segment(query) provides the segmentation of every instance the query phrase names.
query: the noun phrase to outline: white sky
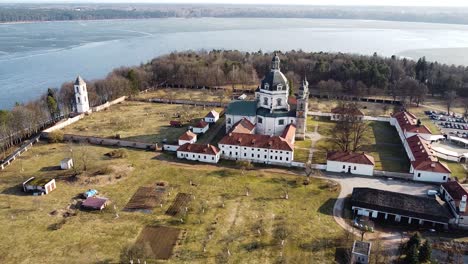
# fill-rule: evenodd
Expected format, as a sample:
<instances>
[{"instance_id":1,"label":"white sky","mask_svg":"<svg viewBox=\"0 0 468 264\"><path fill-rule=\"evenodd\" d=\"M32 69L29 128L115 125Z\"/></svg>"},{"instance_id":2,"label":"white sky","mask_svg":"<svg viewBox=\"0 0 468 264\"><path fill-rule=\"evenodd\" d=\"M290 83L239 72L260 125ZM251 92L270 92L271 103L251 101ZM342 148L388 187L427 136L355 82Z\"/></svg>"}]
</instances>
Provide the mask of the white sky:
<instances>
[{"instance_id":1,"label":"white sky","mask_svg":"<svg viewBox=\"0 0 468 264\"><path fill-rule=\"evenodd\" d=\"M344 5L353 6L357 5L376 6L453 6L468 6L468 0L287 0L289 1L281 0L205 0L130 0L0 0L0 2L10 3L15 2L41 3L78 2L84 2L115 3L119 2L134 3L207 3L230 4L270 4L277 5L281 4L294 5Z\"/></svg>"}]
</instances>

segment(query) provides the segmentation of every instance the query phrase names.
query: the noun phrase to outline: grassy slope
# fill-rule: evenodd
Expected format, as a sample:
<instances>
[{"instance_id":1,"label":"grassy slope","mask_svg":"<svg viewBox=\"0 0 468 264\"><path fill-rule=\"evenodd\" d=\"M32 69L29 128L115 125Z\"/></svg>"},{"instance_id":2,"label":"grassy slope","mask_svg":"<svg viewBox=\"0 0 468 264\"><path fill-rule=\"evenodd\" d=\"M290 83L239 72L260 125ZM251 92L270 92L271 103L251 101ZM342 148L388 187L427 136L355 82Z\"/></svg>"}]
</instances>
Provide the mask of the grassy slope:
<instances>
[{"instance_id":1,"label":"grassy slope","mask_svg":"<svg viewBox=\"0 0 468 264\"><path fill-rule=\"evenodd\" d=\"M100 186L83 186L57 181L58 189L43 197L23 196L16 185L30 176L47 176L55 173L40 170L44 167L56 166L63 157L70 155L69 144L39 144L0 174L0 188L4 191L0 198L0 232L3 238L0 244L0 263L34 262L43 263L77 263L105 261L116 262L123 247L134 242L144 225L174 225L187 230L187 235L169 263L213 263L230 248L232 263L273 263L278 257L281 249L278 241L273 238L275 227L283 221L290 233L286 241L284 255L286 259L302 263L313 261L317 263L331 263L334 256L334 240L342 233L330 214L338 191L330 191L321 180L313 180L311 185L303 186L297 177L271 173L266 171L251 171L241 176L239 171L210 166L181 164L175 165L154 159L156 153L128 150L129 158L111 161L103 158L103 154L109 152L110 148L70 145L76 158L86 151L94 161L88 164L90 171L110 165L132 165L134 169L130 176L110 185ZM60 230L50 231L48 226L61 221L61 217L48 215L51 211L66 208L74 196L90 188L96 188L116 206L120 218L116 219L113 205L100 213L78 212L78 216L70 217ZM167 181L173 187L163 208L156 208L152 214L122 212L121 210L139 186L152 184L157 181ZM191 204L187 221L183 225L163 213L178 192L191 192L196 198ZM261 242L263 246L249 253L245 247L251 242ZM213 238L207 242L207 253L202 253L202 242L208 238L208 230L213 230ZM279 199L286 185L289 192L289 200ZM260 236L254 230L254 226L261 222L263 231ZM209 207L203 215L200 210L202 202ZM246 186L250 187L250 196L244 196ZM197 187L189 186L190 179L196 183ZM76 165L81 167L79 159L75 158ZM220 206L224 199L225 207Z\"/></svg>"},{"instance_id":2,"label":"grassy slope","mask_svg":"<svg viewBox=\"0 0 468 264\"><path fill-rule=\"evenodd\" d=\"M81 135L107 137L112 137L119 133L122 139L153 143L158 143L165 139L169 142L177 140L179 136L187 130L187 127L176 128L168 126L171 120L179 120L173 116L179 112L189 111L194 119L198 120L204 117L211 109L199 107L163 104L132 102L125 102L108 109L86 117L74 124L65 128L63 132ZM219 112L222 109L215 109Z\"/></svg>"}]
</instances>

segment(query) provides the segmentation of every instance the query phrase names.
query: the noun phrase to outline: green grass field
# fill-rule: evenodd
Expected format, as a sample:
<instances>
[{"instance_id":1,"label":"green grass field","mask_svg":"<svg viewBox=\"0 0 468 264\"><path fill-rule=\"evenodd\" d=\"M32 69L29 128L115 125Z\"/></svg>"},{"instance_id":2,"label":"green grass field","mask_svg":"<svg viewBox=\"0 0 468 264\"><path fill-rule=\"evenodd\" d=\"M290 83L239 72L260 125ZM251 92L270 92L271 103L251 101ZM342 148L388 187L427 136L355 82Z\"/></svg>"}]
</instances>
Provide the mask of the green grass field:
<instances>
[{"instance_id":1,"label":"green grass field","mask_svg":"<svg viewBox=\"0 0 468 264\"><path fill-rule=\"evenodd\" d=\"M104 156L112 148L77 145L39 143L0 174L0 231L2 238L0 245L0 263L115 263L119 261L122 250L135 242L141 230L148 225L174 226L186 231L172 257L167 263L221 263L227 260L231 263L273 263L279 260L281 252L288 263L333 263L336 245L343 233L331 215L334 202L339 190L330 190L326 181L313 179L310 185L302 185L303 178L265 169L248 171L243 174L238 170L200 164L175 164L159 159L156 152L127 150L128 158L110 159ZM162 180L169 184L167 196L162 208L157 207L152 213L130 213L121 210L140 186L150 185ZM86 212L75 210L76 216L64 218L61 213L74 203L74 197L90 188L95 188L111 200L111 205L102 212ZM20 190L19 184L30 176L42 177L57 176L57 190L44 197L25 196ZM64 172L55 168L63 158L73 156L77 167L81 169L85 163L90 178L102 178L95 184L66 181ZM195 198L191 203L184 223L165 215L165 211L179 192L191 193ZM110 167L113 176L96 173ZM286 189L289 196L288 200L282 198ZM285 238L284 249L280 245L281 238ZM202 244L207 245L204 253ZM246 187L250 190L246 197ZM228 258L227 249L232 254Z\"/></svg>"},{"instance_id":2,"label":"green grass field","mask_svg":"<svg viewBox=\"0 0 468 264\"><path fill-rule=\"evenodd\" d=\"M165 104L145 103L128 101L114 106L102 112L94 113L75 123L62 130L66 133L89 136L108 137L113 137L119 133L121 139L152 143L161 143L165 138L169 142L177 140L180 135L184 133L189 125L193 125L206 115L212 109L200 107ZM185 126L178 128L172 127L168 124L172 120L179 121L180 119L175 117L177 113L183 113L193 122L183 122ZM218 113L222 110L217 108Z\"/></svg>"}]
</instances>

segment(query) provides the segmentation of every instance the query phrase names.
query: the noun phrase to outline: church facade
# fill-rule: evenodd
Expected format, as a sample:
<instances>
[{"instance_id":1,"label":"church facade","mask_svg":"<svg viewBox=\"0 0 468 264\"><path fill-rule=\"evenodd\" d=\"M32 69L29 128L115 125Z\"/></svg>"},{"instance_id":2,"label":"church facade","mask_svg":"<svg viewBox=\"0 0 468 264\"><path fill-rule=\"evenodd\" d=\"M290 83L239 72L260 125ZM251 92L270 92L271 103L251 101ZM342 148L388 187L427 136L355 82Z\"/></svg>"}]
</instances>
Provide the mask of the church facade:
<instances>
[{"instance_id":1,"label":"church facade","mask_svg":"<svg viewBox=\"0 0 468 264\"><path fill-rule=\"evenodd\" d=\"M289 97L290 88L288 80L280 70L280 59L276 54L272 60L270 72L264 78L255 93L255 100L249 101L240 100L231 102L228 106L226 112L226 133L228 133L235 124L245 118L256 125L255 134L259 134L273 136L278 136L282 135L286 127L291 124L296 125L296 135L297 139L304 139L305 135L309 93L308 90L308 83L305 79L301 85L299 90L295 97Z\"/></svg>"}]
</instances>

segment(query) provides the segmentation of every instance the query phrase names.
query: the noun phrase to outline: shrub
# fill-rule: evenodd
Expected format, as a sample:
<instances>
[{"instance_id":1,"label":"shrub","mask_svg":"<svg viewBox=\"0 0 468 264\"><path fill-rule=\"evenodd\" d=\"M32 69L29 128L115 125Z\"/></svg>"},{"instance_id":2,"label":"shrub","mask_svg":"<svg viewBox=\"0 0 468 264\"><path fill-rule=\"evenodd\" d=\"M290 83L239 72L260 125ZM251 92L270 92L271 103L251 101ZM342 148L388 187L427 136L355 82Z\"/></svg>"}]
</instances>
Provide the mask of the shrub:
<instances>
[{"instance_id":1,"label":"shrub","mask_svg":"<svg viewBox=\"0 0 468 264\"><path fill-rule=\"evenodd\" d=\"M99 175L108 175L113 173L115 171L112 168L107 166L108 167L105 167L101 169L100 169L94 174Z\"/></svg>"},{"instance_id":2,"label":"shrub","mask_svg":"<svg viewBox=\"0 0 468 264\"><path fill-rule=\"evenodd\" d=\"M126 150L124 149L117 149L115 150L114 150L110 152L105 154L107 156L111 158L124 158L128 157L128 154Z\"/></svg>"},{"instance_id":3,"label":"shrub","mask_svg":"<svg viewBox=\"0 0 468 264\"><path fill-rule=\"evenodd\" d=\"M54 131L49 133L48 138L50 143L56 143L63 142L64 138L64 133L61 131Z\"/></svg>"}]
</instances>

